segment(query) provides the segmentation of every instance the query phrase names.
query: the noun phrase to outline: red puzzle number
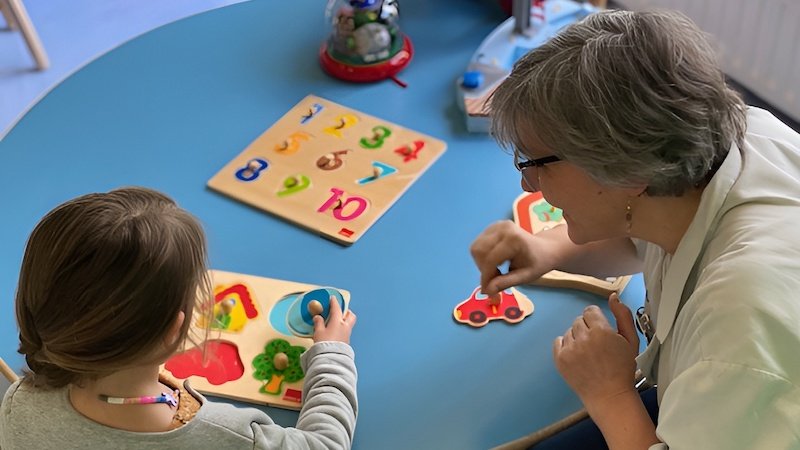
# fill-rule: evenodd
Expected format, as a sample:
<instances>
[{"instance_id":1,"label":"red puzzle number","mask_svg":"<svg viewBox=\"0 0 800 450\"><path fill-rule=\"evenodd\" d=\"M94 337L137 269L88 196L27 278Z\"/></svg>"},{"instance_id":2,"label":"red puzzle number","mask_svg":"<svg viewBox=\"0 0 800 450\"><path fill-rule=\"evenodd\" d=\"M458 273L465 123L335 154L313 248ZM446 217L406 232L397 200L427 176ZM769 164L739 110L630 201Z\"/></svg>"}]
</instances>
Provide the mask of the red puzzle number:
<instances>
[{"instance_id":1,"label":"red puzzle number","mask_svg":"<svg viewBox=\"0 0 800 450\"><path fill-rule=\"evenodd\" d=\"M330 190L332 195L318 208L317 212L323 213L331 209L334 217L339 220L344 221L350 221L360 216L367 208L368 204L368 200L359 196L351 195L344 199L344 191L338 188L331 188ZM353 204L355 207L348 207Z\"/></svg>"},{"instance_id":2,"label":"red puzzle number","mask_svg":"<svg viewBox=\"0 0 800 450\"><path fill-rule=\"evenodd\" d=\"M416 140L411 143L400 147L394 150L394 152L402 157L404 163L408 163L409 161L418 159L418 155L421 150L425 147L425 142L421 140Z\"/></svg>"}]
</instances>

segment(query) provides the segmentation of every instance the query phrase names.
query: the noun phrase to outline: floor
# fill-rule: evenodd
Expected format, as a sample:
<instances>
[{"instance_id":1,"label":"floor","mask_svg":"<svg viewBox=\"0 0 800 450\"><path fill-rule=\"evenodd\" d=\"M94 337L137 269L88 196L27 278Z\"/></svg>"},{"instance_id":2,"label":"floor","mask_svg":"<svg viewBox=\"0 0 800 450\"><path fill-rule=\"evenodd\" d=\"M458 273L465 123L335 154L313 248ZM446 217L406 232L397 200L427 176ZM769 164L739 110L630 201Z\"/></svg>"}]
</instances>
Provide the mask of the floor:
<instances>
[{"instance_id":1,"label":"floor","mask_svg":"<svg viewBox=\"0 0 800 450\"><path fill-rule=\"evenodd\" d=\"M33 71L33 62L18 32L8 30L3 22L0 28L0 136L4 135L22 114L45 93L63 79L95 58L126 41L161 25L207 10L239 2L244 0L119 0L109 1L87 0L24 0L25 5L46 49L52 66L44 72ZM771 109L777 115L795 129L800 131L800 125L751 94L744 91L748 103Z\"/></svg>"}]
</instances>

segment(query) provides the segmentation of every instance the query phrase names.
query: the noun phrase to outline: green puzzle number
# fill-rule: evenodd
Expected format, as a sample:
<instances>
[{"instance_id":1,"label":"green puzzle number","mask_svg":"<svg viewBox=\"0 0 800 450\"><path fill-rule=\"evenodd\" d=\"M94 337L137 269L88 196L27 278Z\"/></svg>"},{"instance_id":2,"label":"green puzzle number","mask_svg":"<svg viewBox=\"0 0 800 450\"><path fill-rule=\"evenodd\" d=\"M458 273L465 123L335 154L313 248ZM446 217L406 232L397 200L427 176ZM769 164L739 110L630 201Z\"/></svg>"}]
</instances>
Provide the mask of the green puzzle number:
<instances>
[{"instance_id":1,"label":"green puzzle number","mask_svg":"<svg viewBox=\"0 0 800 450\"><path fill-rule=\"evenodd\" d=\"M358 143L363 147L369 149L376 149L382 147L386 139L391 136L392 133L390 129L384 126L376 126L372 128L373 133L373 137L362 137Z\"/></svg>"}]
</instances>

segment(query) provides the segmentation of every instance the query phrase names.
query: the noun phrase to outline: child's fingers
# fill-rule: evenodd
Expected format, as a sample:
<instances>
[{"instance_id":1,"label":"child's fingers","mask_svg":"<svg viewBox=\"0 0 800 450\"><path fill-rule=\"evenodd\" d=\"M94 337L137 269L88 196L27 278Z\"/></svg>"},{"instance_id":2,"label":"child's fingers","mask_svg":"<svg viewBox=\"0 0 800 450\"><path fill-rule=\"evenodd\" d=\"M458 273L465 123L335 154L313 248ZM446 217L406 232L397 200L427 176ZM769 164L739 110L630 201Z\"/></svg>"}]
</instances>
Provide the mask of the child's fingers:
<instances>
[{"instance_id":1,"label":"child's fingers","mask_svg":"<svg viewBox=\"0 0 800 450\"><path fill-rule=\"evenodd\" d=\"M357 320L357 316L356 315L352 310L348 310L346 314L345 313L344 322L347 323L352 328L355 324Z\"/></svg>"},{"instance_id":2,"label":"child's fingers","mask_svg":"<svg viewBox=\"0 0 800 450\"><path fill-rule=\"evenodd\" d=\"M329 315L329 320L334 321L338 321L342 319L342 314L341 307L338 301L335 296L331 295L329 299L330 308Z\"/></svg>"},{"instance_id":3,"label":"child's fingers","mask_svg":"<svg viewBox=\"0 0 800 450\"><path fill-rule=\"evenodd\" d=\"M314 325L314 329L315 333L322 331L325 329L325 322L322 316L320 315L316 315L312 318Z\"/></svg>"}]
</instances>

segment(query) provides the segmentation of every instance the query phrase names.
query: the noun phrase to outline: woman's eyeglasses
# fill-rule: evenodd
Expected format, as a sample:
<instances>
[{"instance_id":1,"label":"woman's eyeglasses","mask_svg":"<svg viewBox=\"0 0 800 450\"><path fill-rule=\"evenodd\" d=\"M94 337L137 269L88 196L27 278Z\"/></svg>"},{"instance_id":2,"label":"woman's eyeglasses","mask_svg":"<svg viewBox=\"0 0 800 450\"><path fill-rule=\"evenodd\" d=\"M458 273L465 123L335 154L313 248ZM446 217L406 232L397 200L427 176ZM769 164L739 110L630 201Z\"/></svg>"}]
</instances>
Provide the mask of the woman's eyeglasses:
<instances>
[{"instance_id":1,"label":"woman's eyeglasses","mask_svg":"<svg viewBox=\"0 0 800 450\"><path fill-rule=\"evenodd\" d=\"M551 163L557 162L562 160L558 156L552 155L534 159L525 159L517 154L515 157L515 165L520 172L529 167L535 167L539 168Z\"/></svg>"},{"instance_id":2,"label":"woman's eyeglasses","mask_svg":"<svg viewBox=\"0 0 800 450\"><path fill-rule=\"evenodd\" d=\"M515 160L514 162L515 166L520 172L525 183L531 191L538 191L538 188L533 185L538 186L538 169L536 172L536 178L535 183L528 179L528 175L526 173L526 169L533 167L540 168L548 164L563 161L557 156L553 155L532 159L523 158L519 153L515 152L514 156Z\"/></svg>"}]
</instances>

